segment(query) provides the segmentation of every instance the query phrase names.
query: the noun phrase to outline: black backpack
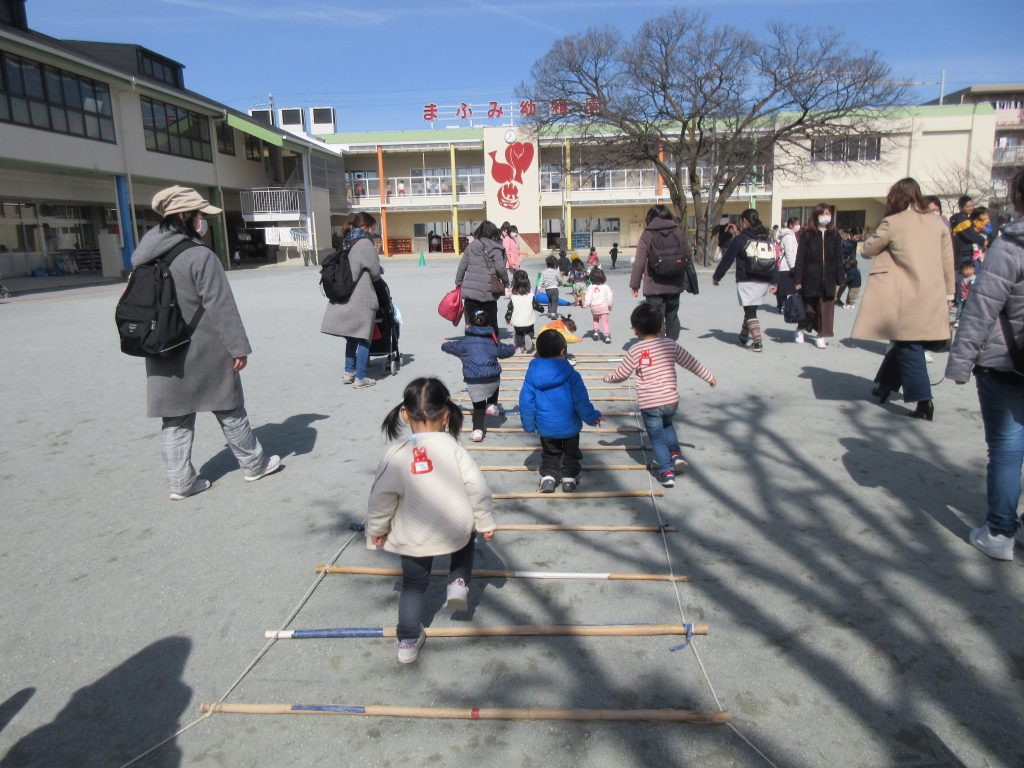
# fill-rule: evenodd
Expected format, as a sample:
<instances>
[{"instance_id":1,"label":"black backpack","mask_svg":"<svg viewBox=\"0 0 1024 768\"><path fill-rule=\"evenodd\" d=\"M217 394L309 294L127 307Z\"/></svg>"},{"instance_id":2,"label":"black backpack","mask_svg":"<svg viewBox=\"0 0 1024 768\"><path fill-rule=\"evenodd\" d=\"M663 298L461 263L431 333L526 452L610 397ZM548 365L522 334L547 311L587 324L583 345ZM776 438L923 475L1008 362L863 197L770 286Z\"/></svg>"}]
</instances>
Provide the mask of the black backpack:
<instances>
[{"instance_id":1,"label":"black backpack","mask_svg":"<svg viewBox=\"0 0 1024 768\"><path fill-rule=\"evenodd\" d=\"M174 283L169 270L170 265L179 254L201 244L189 239L178 244L167 253L151 262L137 266L131 273L125 290L115 309L115 323L119 332L121 350L124 354L140 357L168 357L184 349L190 341L192 330L184 320L177 299Z\"/></svg>"},{"instance_id":2,"label":"black backpack","mask_svg":"<svg viewBox=\"0 0 1024 768\"><path fill-rule=\"evenodd\" d=\"M684 256L681 243L676 238L670 239L659 234L651 237L648 244L647 263L647 269L651 277L671 281L676 281L682 278L686 270L688 259Z\"/></svg>"},{"instance_id":3,"label":"black backpack","mask_svg":"<svg viewBox=\"0 0 1024 768\"><path fill-rule=\"evenodd\" d=\"M349 254L352 248L357 241L365 238L356 238L344 243L341 248L328 255L322 263L320 282L322 293L332 303L346 303L354 291L358 280L358 276L353 276L349 258Z\"/></svg>"}]
</instances>

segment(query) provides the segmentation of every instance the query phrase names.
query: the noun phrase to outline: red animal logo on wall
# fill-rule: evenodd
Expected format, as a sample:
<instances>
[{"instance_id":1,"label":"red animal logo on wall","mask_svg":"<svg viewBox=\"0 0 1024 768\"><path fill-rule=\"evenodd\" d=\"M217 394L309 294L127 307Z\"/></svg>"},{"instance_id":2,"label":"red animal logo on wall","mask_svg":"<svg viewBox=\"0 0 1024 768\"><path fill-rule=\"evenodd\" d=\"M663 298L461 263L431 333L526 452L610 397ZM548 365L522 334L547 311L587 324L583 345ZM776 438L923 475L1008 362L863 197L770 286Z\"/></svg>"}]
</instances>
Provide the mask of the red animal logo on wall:
<instances>
[{"instance_id":1,"label":"red animal logo on wall","mask_svg":"<svg viewBox=\"0 0 1024 768\"><path fill-rule=\"evenodd\" d=\"M509 210L514 210L518 208L520 203L519 188L523 181L523 173L528 170L534 158L534 147L531 143L519 142L514 142L505 149L505 162L500 162L497 158L497 151L492 151L488 153L492 160L492 166L491 171L492 179L500 185L497 197L499 205Z\"/></svg>"}]
</instances>

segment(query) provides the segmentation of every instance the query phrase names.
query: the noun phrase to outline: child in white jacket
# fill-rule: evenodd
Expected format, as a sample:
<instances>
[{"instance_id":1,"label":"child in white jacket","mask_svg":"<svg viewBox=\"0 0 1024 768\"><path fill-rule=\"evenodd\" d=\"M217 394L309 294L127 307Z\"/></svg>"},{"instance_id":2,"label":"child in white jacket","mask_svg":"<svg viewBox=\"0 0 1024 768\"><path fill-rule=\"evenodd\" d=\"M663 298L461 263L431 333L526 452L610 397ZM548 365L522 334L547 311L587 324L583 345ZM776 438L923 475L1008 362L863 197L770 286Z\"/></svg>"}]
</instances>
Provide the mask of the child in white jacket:
<instances>
[{"instance_id":1,"label":"child in white jacket","mask_svg":"<svg viewBox=\"0 0 1024 768\"><path fill-rule=\"evenodd\" d=\"M535 330L535 324L538 313L535 307L536 302L535 295L528 275L524 270L518 269L513 272L511 284L511 295L508 309L506 313L506 323L513 327L515 348L517 353L532 353L534 348Z\"/></svg>"},{"instance_id":2,"label":"child in white jacket","mask_svg":"<svg viewBox=\"0 0 1024 768\"><path fill-rule=\"evenodd\" d=\"M606 276L602 269L594 268L591 272L589 285L584 296L584 306L591 308L594 332L593 339L602 340L607 344L612 343L609 322L609 318L613 303L613 292L606 283Z\"/></svg>"},{"instance_id":3,"label":"child in white jacket","mask_svg":"<svg viewBox=\"0 0 1024 768\"><path fill-rule=\"evenodd\" d=\"M463 418L461 410L450 398L450 392L440 380L420 377L406 387L401 404L390 410L381 428L393 441L406 423L413 434L391 444L379 464L369 498L366 531L368 546L400 554L403 572L397 629L399 662L414 663L425 640L421 617L423 598L429 583L434 556L451 555L446 607L452 610L466 610L474 556L474 529L490 542L496 529L490 492L479 468L457 440Z\"/></svg>"}]
</instances>

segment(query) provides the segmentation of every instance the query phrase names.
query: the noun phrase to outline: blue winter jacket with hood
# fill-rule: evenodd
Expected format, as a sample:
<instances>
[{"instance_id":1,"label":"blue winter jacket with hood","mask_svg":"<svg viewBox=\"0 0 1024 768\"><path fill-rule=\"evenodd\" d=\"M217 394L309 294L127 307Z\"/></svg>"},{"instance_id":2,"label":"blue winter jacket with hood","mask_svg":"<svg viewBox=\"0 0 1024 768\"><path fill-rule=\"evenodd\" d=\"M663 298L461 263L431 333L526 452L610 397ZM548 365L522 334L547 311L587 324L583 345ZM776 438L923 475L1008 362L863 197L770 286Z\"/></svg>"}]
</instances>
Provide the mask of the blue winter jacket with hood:
<instances>
[{"instance_id":1,"label":"blue winter jacket with hood","mask_svg":"<svg viewBox=\"0 0 1024 768\"><path fill-rule=\"evenodd\" d=\"M521 422L525 432L538 432L541 437L555 439L570 438L580 433L583 421L594 426L602 415L593 406L582 378L564 357L554 358L536 358L531 361L521 389L519 403Z\"/></svg>"},{"instance_id":2,"label":"blue winter jacket with hood","mask_svg":"<svg viewBox=\"0 0 1024 768\"><path fill-rule=\"evenodd\" d=\"M461 359L463 367L463 378L466 383L480 383L500 380L501 367L498 363L498 358L508 358L515 354L515 346L496 342L491 326L481 327L471 325L467 327L464 338L449 341L442 345L442 350Z\"/></svg>"}]
</instances>

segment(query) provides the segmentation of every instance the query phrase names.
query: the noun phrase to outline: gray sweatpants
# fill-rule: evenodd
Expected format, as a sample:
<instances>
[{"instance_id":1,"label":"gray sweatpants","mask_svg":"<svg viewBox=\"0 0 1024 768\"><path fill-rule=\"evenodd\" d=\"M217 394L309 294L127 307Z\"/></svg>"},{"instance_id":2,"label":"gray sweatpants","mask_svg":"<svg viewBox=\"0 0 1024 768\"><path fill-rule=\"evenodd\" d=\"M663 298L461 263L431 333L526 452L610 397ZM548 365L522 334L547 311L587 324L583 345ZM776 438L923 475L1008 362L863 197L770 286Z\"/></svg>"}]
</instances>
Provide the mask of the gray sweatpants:
<instances>
[{"instance_id":1,"label":"gray sweatpants","mask_svg":"<svg viewBox=\"0 0 1024 768\"><path fill-rule=\"evenodd\" d=\"M197 476L191 460L196 413L180 416L162 418L163 424L160 438L162 455L165 461L168 486L171 493L183 493L192 488ZM252 431L244 405L233 410L213 412L219 423L227 443L242 469L248 474L254 474L262 467L264 459L263 449Z\"/></svg>"}]
</instances>

